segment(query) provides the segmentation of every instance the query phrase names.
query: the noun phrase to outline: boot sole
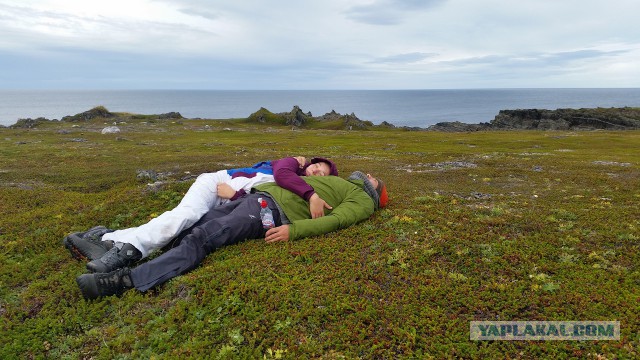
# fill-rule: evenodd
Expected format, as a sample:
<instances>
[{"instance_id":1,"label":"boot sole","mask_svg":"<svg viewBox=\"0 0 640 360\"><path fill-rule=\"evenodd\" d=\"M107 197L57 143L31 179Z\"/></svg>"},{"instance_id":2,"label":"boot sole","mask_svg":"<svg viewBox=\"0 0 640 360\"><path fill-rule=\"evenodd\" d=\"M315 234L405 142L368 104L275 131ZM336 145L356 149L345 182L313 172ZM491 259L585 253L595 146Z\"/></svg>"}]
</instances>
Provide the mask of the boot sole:
<instances>
[{"instance_id":1,"label":"boot sole","mask_svg":"<svg viewBox=\"0 0 640 360\"><path fill-rule=\"evenodd\" d=\"M79 233L73 233L65 237L63 241L64 246L68 249L74 259L81 261L84 261L89 260L87 256L83 255L75 246L73 242L73 239L81 240L82 239L78 236L85 233L82 232L77 232Z\"/></svg>"},{"instance_id":2,"label":"boot sole","mask_svg":"<svg viewBox=\"0 0 640 360\"><path fill-rule=\"evenodd\" d=\"M100 297L95 280L93 274L84 274L76 278L77 285L78 285L84 298L87 300L95 299Z\"/></svg>"},{"instance_id":3,"label":"boot sole","mask_svg":"<svg viewBox=\"0 0 640 360\"><path fill-rule=\"evenodd\" d=\"M93 244L83 238L87 232L79 232L77 233L73 233L64 238L63 243L65 247L69 250L73 258L83 261L92 261L101 258L113 245L112 241L109 247L108 242L110 241L104 242L104 246ZM75 244L82 243L82 248Z\"/></svg>"}]
</instances>

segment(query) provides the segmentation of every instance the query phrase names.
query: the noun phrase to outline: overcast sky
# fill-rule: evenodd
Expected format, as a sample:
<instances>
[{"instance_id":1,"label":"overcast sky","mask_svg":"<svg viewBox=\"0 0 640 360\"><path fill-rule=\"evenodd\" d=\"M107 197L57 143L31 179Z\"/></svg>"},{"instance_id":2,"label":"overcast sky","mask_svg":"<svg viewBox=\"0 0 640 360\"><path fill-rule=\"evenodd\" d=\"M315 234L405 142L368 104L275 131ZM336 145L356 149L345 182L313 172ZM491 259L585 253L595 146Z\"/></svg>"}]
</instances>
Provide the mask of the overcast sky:
<instances>
[{"instance_id":1,"label":"overcast sky","mask_svg":"<svg viewBox=\"0 0 640 360\"><path fill-rule=\"evenodd\" d=\"M640 87L640 0L253 0L0 0L0 89L423 89L468 88L594 87Z\"/></svg>"}]
</instances>

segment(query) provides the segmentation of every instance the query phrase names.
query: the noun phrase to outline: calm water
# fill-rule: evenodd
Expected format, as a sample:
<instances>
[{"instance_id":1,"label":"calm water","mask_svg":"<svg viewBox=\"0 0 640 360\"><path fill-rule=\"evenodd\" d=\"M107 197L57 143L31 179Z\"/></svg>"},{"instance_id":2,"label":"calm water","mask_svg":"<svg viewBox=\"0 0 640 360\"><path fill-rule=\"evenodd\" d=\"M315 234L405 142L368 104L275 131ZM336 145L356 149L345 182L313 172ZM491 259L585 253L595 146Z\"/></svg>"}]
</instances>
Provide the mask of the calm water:
<instances>
[{"instance_id":1,"label":"calm water","mask_svg":"<svg viewBox=\"0 0 640 360\"><path fill-rule=\"evenodd\" d=\"M143 114L158 114L175 111L188 118L211 118L216 119L245 118L263 106L273 112L289 112L295 104L317 117L333 110L343 114L353 113L363 120L370 120L376 124L385 121L398 125L426 127L442 121L459 121L467 123L489 122L502 109L542 108L546 109L640 106L640 89L492 89L488 90L413 90L333 91L287 91L157 90L85 91L24 90L20 91L0 90L0 125L11 125L21 118L38 118L59 119L67 115L73 115L101 105L114 112L127 112Z\"/></svg>"}]
</instances>

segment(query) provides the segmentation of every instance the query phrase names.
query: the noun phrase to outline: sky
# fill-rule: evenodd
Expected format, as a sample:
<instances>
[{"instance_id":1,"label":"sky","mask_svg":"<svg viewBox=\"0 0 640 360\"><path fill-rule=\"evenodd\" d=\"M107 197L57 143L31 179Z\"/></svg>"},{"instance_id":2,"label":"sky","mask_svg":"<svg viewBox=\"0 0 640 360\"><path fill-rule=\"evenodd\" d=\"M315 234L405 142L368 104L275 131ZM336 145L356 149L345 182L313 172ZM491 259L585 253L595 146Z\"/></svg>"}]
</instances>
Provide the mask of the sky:
<instances>
[{"instance_id":1,"label":"sky","mask_svg":"<svg viewBox=\"0 0 640 360\"><path fill-rule=\"evenodd\" d=\"M540 88L597 88L640 87L640 29L637 18L640 13L640 0L308 0L120 0L98 1L76 0L0 0L0 89L170 89L281 90Z\"/></svg>"}]
</instances>

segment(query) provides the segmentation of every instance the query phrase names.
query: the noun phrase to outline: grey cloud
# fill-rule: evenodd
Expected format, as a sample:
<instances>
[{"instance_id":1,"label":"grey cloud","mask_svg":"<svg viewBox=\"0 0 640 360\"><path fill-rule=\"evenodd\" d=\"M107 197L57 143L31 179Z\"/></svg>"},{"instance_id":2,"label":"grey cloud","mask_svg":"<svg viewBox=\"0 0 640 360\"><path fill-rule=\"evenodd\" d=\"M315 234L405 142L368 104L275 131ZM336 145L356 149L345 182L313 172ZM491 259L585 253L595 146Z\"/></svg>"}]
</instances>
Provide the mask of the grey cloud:
<instances>
[{"instance_id":1,"label":"grey cloud","mask_svg":"<svg viewBox=\"0 0 640 360\"><path fill-rule=\"evenodd\" d=\"M552 61L563 62L577 60L589 59L607 57L626 53L630 50L603 51L590 49L584 49L586 50L581 50L566 52L562 52L547 54L542 56L542 58L546 58Z\"/></svg>"},{"instance_id":2,"label":"grey cloud","mask_svg":"<svg viewBox=\"0 0 640 360\"><path fill-rule=\"evenodd\" d=\"M423 10L432 8L444 3L448 0L378 0L371 4L352 7L345 12L346 17L354 21L374 25L395 25L401 23L406 12Z\"/></svg>"},{"instance_id":3,"label":"grey cloud","mask_svg":"<svg viewBox=\"0 0 640 360\"><path fill-rule=\"evenodd\" d=\"M377 58L369 62L371 63L388 64L405 64L418 62L437 55L438 54L432 53L428 53L414 52L410 53L400 54L389 56Z\"/></svg>"},{"instance_id":4,"label":"grey cloud","mask_svg":"<svg viewBox=\"0 0 640 360\"><path fill-rule=\"evenodd\" d=\"M0 31L13 35L5 43L13 43L15 48L20 48L20 43L28 43L33 48L37 48L43 51L51 51L54 46L63 49L70 49L77 48L90 49L98 47L115 51L131 51L131 53L141 53L151 49L156 51L166 45L183 43L173 35L178 34L184 37L188 36L199 39L204 39L219 35L209 30L189 25L160 21L134 21L123 19L108 18L100 15L96 16L90 16L15 6L0 6ZM43 32L40 28L52 28L65 31ZM21 22L15 19L28 19ZM163 41L154 41L161 38ZM149 46L139 46L144 44Z\"/></svg>"},{"instance_id":5,"label":"grey cloud","mask_svg":"<svg viewBox=\"0 0 640 360\"><path fill-rule=\"evenodd\" d=\"M545 53L512 54L508 55L491 55L479 57L474 57L451 61L444 62L442 63L459 66L470 65L482 65L518 67L529 67L562 66L576 61L589 60L593 60L628 53L630 50L605 51L588 49L572 51Z\"/></svg>"},{"instance_id":6,"label":"grey cloud","mask_svg":"<svg viewBox=\"0 0 640 360\"><path fill-rule=\"evenodd\" d=\"M347 17L354 21L372 25L395 25L401 22L401 17L395 14L381 12L376 9L367 8L363 7L357 7L351 9L346 13Z\"/></svg>"}]
</instances>

